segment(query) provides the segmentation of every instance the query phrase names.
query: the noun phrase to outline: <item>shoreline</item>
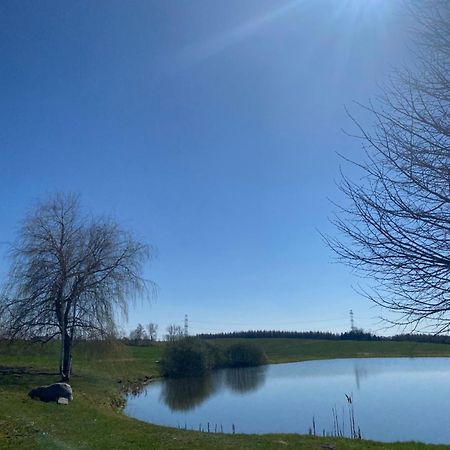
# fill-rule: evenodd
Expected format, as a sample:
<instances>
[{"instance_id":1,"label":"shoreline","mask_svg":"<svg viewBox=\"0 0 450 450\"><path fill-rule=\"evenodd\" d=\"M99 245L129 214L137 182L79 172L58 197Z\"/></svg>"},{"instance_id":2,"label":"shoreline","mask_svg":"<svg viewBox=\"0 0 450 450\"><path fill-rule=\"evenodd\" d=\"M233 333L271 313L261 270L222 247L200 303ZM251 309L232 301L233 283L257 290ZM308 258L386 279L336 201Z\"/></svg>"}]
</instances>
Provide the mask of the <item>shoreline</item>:
<instances>
[{"instance_id":1,"label":"shoreline","mask_svg":"<svg viewBox=\"0 0 450 450\"><path fill-rule=\"evenodd\" d=\"M19 342L10 347L0 347L0 365L12 368L27 368L19 374L11 373L0 376L0 397L2 401L0 412L0 448L11 449L23 448L38 449L80 448L99 449L109 448L128 450L134 449L171 450L211 450L250 449L270 450L282 447L316 450L329 447L338 450L450 450L450 445L435 445L419 443L388 443L351 440L346 438L318 437L296 434L272 434L256 435L200 433L156 425L126 416L122 408L126 390L136 389L159 379L156 361L161 357L162 345L144 347L118 346L101 349L89 343L80 343L74 356L74 375L70 382L74 390L74 400L68 407L34 401L26 397L27 392L38 385L49 384L51 377L43 373L54 373L54 366L58 356L58 346L51 343L44 347L26 347ZM306 362L316 360L379 357L450 357L450 345L434 344L341 342L274 339L258 341L264 348L271 364Z\"/></svg>"}]
</instances>

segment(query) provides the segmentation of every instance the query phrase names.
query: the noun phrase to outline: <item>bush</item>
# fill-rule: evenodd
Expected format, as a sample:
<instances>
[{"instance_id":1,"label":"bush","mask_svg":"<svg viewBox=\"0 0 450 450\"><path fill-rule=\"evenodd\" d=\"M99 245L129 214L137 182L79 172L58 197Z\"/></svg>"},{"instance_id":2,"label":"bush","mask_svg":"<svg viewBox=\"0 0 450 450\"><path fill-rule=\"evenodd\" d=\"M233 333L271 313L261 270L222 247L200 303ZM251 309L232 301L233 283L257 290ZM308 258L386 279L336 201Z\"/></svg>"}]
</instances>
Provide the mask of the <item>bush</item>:
<instances>
[{"instance_id":1,"label":"bush","mask_svg":"<svg viewBox=\"0 0 450 450\"><path fill-rule=\"evenodd\" d=\"M192 338L187 338L178 341L174 341L168 344L165 350L160 366L162 375L175 377L186 376L195 376L200 375L212 368L208 350L204 343L198 339Z\"/></svg>"},{"instance_id":2,"label":"bush","mask_svg":"<svg viewBox=\"0 0 450 450\"><path fill-rule=\"evenodd\" d=\"M262 365L268 361L262 348L252 343L240 343L234 344L224 350L222 347L206 342L198 338L186 338L181 340L168 343L165 349L160 365L161 375L171 377L199 376L212 369L227 367L246 367Z\"/></svg>"},{"instance_id":3,"label":"bush","mask_svg":"<svg viewBox=\"0 0 450 450\"><path fill-rule=\"evenodd\" d=\"M210 363L210 368L215 369L228 367L228 358L225 349L221 346L208 342L202 340L206 349Z\"/></svg>"},{"instance_id":4,"label":"bush","mask_svg":"<svg viewBox=\"0 0 450 450\"><path fill-rule=\"evenodd\" d=\"M226 364L230 367L245 367L256 366L264 364L267 362L267 357L264 351L261 347L257 345L252 343L241 342L239 343L233 344L226 350L228 364Z\"/></svg>"}]
</instances>

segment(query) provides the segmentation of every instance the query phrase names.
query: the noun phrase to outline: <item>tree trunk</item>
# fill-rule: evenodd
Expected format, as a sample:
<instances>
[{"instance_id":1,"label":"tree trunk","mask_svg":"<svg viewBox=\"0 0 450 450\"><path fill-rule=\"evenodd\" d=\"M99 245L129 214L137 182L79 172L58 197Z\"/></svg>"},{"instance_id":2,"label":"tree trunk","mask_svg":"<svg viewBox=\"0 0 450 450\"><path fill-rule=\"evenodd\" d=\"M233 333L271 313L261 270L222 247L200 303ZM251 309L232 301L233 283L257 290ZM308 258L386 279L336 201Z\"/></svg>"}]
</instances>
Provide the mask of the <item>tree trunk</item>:
<instances>
[{"instance_id":1,"label":"tree trunk","mask_svg":"<svg viewBox=\"0 0 450 450\"><path fill-rule=\"evenodd\" d=\"M72 355L72 339L68 333L62 333L61 345L60 368L61 381L69 381L71 373Z\"/></svg>"}]
</instances>

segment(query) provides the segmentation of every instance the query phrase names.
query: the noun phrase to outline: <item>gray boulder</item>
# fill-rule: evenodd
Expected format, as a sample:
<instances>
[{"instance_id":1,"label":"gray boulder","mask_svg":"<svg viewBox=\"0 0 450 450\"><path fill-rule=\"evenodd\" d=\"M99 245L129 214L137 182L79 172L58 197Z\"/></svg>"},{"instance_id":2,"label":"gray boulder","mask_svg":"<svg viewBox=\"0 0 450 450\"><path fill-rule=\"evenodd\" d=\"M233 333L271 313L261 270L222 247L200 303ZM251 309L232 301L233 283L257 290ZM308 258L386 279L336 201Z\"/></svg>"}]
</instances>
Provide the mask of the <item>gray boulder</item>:
<instances>
[{"instance_id":1,"label":"gray boulder","mask_svg":"<svg viewBox=\"0 0 450 450\"><path fill-rule=\"evenodd\" d=\"M61 382L46 386L42 386L31 390L28 394L32 399L38 399L45 402L57 402L59 398L65 398L68 400L73 400L73 395L71 386L69 384Z\"/></svg>"}]
</instances>

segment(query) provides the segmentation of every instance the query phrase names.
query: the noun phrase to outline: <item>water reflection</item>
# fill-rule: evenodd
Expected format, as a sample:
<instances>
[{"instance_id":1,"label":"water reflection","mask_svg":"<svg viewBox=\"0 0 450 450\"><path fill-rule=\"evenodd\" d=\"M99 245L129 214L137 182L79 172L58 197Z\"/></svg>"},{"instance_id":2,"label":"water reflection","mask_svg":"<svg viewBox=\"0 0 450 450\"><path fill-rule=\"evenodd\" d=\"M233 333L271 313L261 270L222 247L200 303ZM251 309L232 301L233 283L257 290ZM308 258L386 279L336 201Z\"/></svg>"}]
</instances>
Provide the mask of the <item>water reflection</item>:
<instances>
[{"instance_id":1,"label":"water reflection","mask_svg":"<svg viewBox=\"0 0 450 450\"><path fill-rule=\"evenodd\" d=\"M228 387L234 392L243 394L245 393L254 391L262 387L265 383L267 367L263 366L258 367L230 369L225 372L225 381Z\"/></svg>"},{"instance_id":2,"label":"water reflection","mask_svg":"<svg viewBox=\"0 0 450 450\"><path fill-rule=\"evenodd\" d=\"M359 364L355 362L354 367L355 383L357 387L357 390L360 390L361 384L361 380L368 377L369 373L366 369Z\"/></svg>"},{"instance_id":3,"label":"water reflection","mask_svg":"<svg viewBox=\"0 0 450 450\"><path fill-rule=\"evenodd\" d=\"M250 433L307 433L314 415L317 430L333 431L336 427L336 419L331 412L333 408L339 412L339 423L344 422L348 431L348 411L344 394L351 394L355 404L356 422L365 438L387 441L406 440L418 440L433 443L450 443L450 412L448 400L450 396L450 358L379 358L375 359L348 359L285 364L246 369L232 369L220 370L205 377L173 380L158 380L147 385L143 393L138 396L128 395L125 410L126 415L162 425L176 426L181 423L198 430L200 424L222 424L225 431L230 432L234 423L239 432Z\"/></svg>"},{"instance_id":4,"label":"water reflection","mask_svg":"<svg viewBox=\"0 0 450 450\"><path fill-rule=\"evenodd\" d=\"M159 399L172 411L189 411L199 406L210 397L223 388L228 388L233 392L239 394L244 394L256 391L264 386L266 380L267 366L262 366L258 367L226 369L214 372L201 377L197 377L166 379L162 381ZM361 380L369 375L368 371L358 362L353 365L356 388L359 390ZM145 394L145 386L140 386L140 389L136 387L136 392L130 392L134 395ZM336 371L335 376L340 372Z\"/></svg>"},{"instance_id":5,"label":"water reflection","mask_svg":"<svg viewBox=\"0 0 450 450\"><path fill-rule=\"evenodd\" d=\"M168 379L163 382L161 391L160 398L172 411L188 411L203 403L206 399L216 392L220 384L218 377L207 375L201 377L197 377L174 379Z\"/></svg>"},{"instance_id":6,"label":"water reflection","mask_svg":"<svg viewBox=\"0 0 450 450\"><path fill-rule=\"evenodd\" d=\"M254 391L264 385L267 367L263 367L231 369L223 370L211 373L201 377L167 379L162 382L160 396L160 400L173 411L188 411L197 407L214 394L224 386L236 393L243 394Z\"/></svg>"}]
</instances>

